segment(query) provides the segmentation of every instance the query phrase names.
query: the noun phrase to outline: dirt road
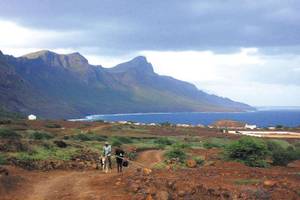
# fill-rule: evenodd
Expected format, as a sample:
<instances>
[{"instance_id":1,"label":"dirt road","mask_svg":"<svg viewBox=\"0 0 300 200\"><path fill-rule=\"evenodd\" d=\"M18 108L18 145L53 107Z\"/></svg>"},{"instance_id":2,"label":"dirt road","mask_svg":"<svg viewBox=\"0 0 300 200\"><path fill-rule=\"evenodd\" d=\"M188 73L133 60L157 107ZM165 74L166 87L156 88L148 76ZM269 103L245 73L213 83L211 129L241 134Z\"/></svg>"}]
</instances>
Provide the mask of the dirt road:
<instances>
[{"instance_id":1,"label":"dirt road","mask_svg":"<svg viewBox=\"0 0 300 200\"><path fill-rule=\"evenodd\" d=\"M100 171L95 170L81 171L65 171L36 172L29 172L25 171L19 172L21 176L25 178L26 183L16 191L3 197L3 199L28 200L51 200L55 199L64 200L102 200L132 199L131 195L128 193L119 181L120 177L130 175L136 167L131 164L129 169L128 167L123 174L119 174L114 170L110 173L106 174ZM136 162L142 163L146 166L152 166L156 163L162 161L162 151L156 150L148 150L140 153Z\"/></svg>"}]
</instances>

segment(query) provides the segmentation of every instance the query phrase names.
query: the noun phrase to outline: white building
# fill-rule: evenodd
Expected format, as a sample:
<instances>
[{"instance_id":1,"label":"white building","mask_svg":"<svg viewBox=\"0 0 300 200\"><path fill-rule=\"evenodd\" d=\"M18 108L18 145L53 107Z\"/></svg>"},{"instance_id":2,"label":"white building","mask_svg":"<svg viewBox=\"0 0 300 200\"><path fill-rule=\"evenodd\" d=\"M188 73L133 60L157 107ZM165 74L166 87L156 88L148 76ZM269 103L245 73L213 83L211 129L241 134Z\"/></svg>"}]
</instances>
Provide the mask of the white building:
<instances>
[{"instance_id":1,"label":"white building","mask_svg":"<svg viewBox=\"0 0 300 200\"><path fill-rule=\"evenodd\" d=\"M256 125L252 125L246 124L245 127L245 129L251 129L252 130L257 128L257 126Z\"/></svg>"},{"instance_id":2,"label":"white building","mask_svg":"<svg viewBox=\"0 0 300 200\"><path fill-rule=\"evenodd\" d=\"M37 118L35 115L31 114L29 115L28 116L28 120L36 120Z\"/></svg>"}]
</instances>

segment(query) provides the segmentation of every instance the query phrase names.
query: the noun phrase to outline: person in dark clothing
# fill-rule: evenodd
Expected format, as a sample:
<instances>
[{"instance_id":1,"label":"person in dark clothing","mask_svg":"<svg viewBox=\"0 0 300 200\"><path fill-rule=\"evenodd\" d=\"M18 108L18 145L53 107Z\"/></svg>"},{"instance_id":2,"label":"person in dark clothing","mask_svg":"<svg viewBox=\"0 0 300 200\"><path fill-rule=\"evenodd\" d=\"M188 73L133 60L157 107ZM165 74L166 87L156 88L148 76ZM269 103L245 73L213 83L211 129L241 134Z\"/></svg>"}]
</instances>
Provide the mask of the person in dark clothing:
<instances>
[{"instance_id":1,"label":"person in dark clothing","mask_svg":"<svg viewBox=\"0 0 300 200\"><path fill-rule=\"evenodd\" d=\"M124 150L123 150L119 147L118 146L115 150L116 160L118 173L122 172L123 162L125 153Z\"/></svg>"}]
</instances>

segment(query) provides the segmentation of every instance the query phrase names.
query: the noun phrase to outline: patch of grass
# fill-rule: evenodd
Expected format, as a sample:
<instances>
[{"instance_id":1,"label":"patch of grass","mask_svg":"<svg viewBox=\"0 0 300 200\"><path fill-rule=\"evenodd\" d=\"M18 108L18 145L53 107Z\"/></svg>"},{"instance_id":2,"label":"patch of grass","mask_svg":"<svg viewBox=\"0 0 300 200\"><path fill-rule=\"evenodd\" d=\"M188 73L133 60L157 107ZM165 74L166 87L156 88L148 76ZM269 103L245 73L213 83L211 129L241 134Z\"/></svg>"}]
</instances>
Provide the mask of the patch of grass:
<instances>
[{"instance_id":1,"label":"patch of grass","mask_svg":"<svg viewBox=\"0 0 300 200\"><path fill-rule=\"evenodd\" d=\"M231 140L226 138L209 138L209 139L204 141L203 146L203 147L207 149L214 148L214 147L217 148L225 148L229 143L230 145Z\"/></svg>"},{"instance_id":2,"label":"patch of grass","mask_svg":"<svg viewBox=\"0 0 300 200\"><path fill-rule=\"evenodd\" d=\"M153 168L156 169L165 169L167 166L168 165L164 162L161 162L154 164Z\"/></svg>"},{"instance_id":3,"label":"patch of grass","mask_svg":"<svg viewBox=\"0 0 300 200\"><path fill-rule=\"evenodd\" d=\"M75 156L79 151L78 149L70 147L71 148L65 148L63 149L54 147L52 148L47 148L39 147L34 150L34 151L30 153L26 152L21 152L16 155L16 158L20 160L31 161L36 161L52 159L55 160L70 160L74 154Z\"/></svg>"},{"instance_id":4,"label":"patch of grass","mask_svg":"<svg viewBox=\"0 0 300 200\"><path fill-rule=\"evenodd\" d=\"M36 140L46 140L54 138L54 136L47 132L37 131L35 131L30 134L30 138Z\"/></svg>"},{"instance_id":5,"label":"patch of grass","mask_svg":"<svg viewBox=\"0 0 300 200\"><path fill-rule=\"evenodd\" d=\"M257 179L239 179L237 180L236 181L235 179L234 184L239 185L248 185L257 184L261 182L261 180Z\"/></svg>"},{"instance_id":6,"label":"patch of grass","mask_svg":"<svg viewBox=\"0 0 300 200\"><path fill-rule=\"evenodd\" d=\"M10 129L6 128L0 128L0 138L3 139L17 139L21 137L21 135L14 131Z\"/></svg>"},{"instance_id":7,"label":"patch of grass","mask_svg":"<svg viewBox=\"0 0 300 200\"><path fill-rule=\"evenodd\" d=\"M186 142L181 142L177 141L176 143L172 144L172 148L175 149L186 149L191 147L191 144Z\"/></svg>"}]
</instances>

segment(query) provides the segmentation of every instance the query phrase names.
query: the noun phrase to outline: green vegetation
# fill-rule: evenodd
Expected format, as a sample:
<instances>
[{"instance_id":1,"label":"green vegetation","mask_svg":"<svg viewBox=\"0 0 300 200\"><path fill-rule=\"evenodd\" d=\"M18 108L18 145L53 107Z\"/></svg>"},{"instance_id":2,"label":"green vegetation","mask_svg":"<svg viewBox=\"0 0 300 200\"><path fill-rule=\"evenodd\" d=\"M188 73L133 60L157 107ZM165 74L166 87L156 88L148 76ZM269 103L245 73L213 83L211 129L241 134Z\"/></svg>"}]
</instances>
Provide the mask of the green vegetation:
<instances>
[{"instance_id":1,"label":"green vegetation","mask_svg":"<svg viewBox=\"0 0 300 200\"><path fill-rule=\"evenodd\" d=\"M30 138L36 140L46 140L54 138L54 136L49 133L40 131L36 131L30 134Z\"/></svg>"},{"instance_id":2,"label":"green vegetation","mask_svg":"<svg viewBox=\"0 0 300 200\"><path fill-rule=\"evenodd\" d=\"M166 137L161 137L159 138L155 140L154 139L154 143L158 144L159 145L168 146L166 145L171 145L175 142Z\"/></svg>"},{"instance_id":3,"label":"green vegetation","mask_svg":"<svg viewBox=\"0 0 300 200\"><path fill-rule=\"evenodd\" d=\"M5 139L17 139L21 137L21 135L14 131L10 129L6 128L0 128L0 138Z\"/></svg>"},{"instance_id":4,"label":"green vegetation","mask_svg":"<svg viewBox=\"0 0 300 200\"><path fill-rule=\"evenodd\" d=\"M50 159L57 160L69 160L75 155L78 153L78 149L70 147L71 148L65 148L63 149L54 147L50 148L36 147L33 152L27 153L29 152L21 152L16 154L16 158L20 160L33 161L46 160Z\"/></svg>"},{"instance_id":5,"label":"green vegetation","mask_svg":"<svg viewBox=\"0 0 300 200\"><path fill-rule=\"evenodd\" d=\"M105 141L107 138L107 136L103 136L99 135L89 132L90 133L81 133L70 136L69 138L71 138L75 140L86 141ZM63 138L66 139L68 138Z\"/></svg>"},{"instance_id":6,"label":"green vegetation","mask_svg":"<svg viewBox=\"0 0 300 200\"><path fill-rule=\"evenodd\" d=\"M187 157L186 153L181 149L177 148L174 148L166 152L165 156L169 159L177 159L181 162L184 162Z\"/></svg>"},{"instance_id":7,"label":"green vegetation","mask_svg":"<svg viewBox=\"0 0 300 200\"><path fill-rule=\"evenodd\" d=\"M205 161L203 157L199 156L195 157L192 159L195 160L198 166L199 166L203 165Z\"/></svg>"},{"instance_id":8,"label":"green vegetation","mask_svg":"<svg viewBox=\"0 0 300 200\"><path fill-rule=\"evenodd\" d=\"M54 123L48 123L50 124L46 124L45 127L48 128L62 128L62 126L58 124Z\"/></svg>"},{"instance_id":9,"label":"green vegetation","mask_svg":"<svg viewBox=\"0 0 300 200\"><path fill-rule=\"evenodd\" d=\"M203 147L208 149L216 147L214 148L224 148L232 141L226 138L210 138L208 139L205 141L204 140Z\"/></svg>"},{"instance_id":10,"label":"green vegetation","mask_svg":"<svg viewBox=\"0 0 300 200\"><path fill-rule=\"evenodd\" d=\"M269 154L268 147L267 149L267 144L262 140L256 138L250 137L244 137L240 139L240 140L232 142L232 143L226 146L225 150L227 158L231 160L234 160L242 162L249 166L254 167L266 167L267 165L266 159Z\"/></svg>"},{"instance_id":11,"label":"green vegetation","mask_svg":"<svg viewBox=\"0 0 300 200\"><path fill-rule=\"evenodd\" d=\"M7 164L7 160L6 156L5 156L1 154L0 155L0 165L4 165Z\"/></svg>"},{"instance_id":12,"label":"green vegetation","mask_svg":"<svg viewBox=\"0 0 300 200\"><path fill-rule=\"evenodd\" d=\"M19 119L23 119L26 117L23 114L14 112L7 111L7 110L1 107L0 108L0 122L7 122L8 119L13 120Z\"/></svg>"},{"instance_id":13,"label":"green vegetation","mask_svg":"<svg viewBox=\"0 0 300 200\"><path fill-rule=\"evenodd\" d=\"M239 180L236 180L233 182L237 185L248 185L257 184L261 182L261 180L257 179L237 179Z\"/></svg>"}]
</instances>

